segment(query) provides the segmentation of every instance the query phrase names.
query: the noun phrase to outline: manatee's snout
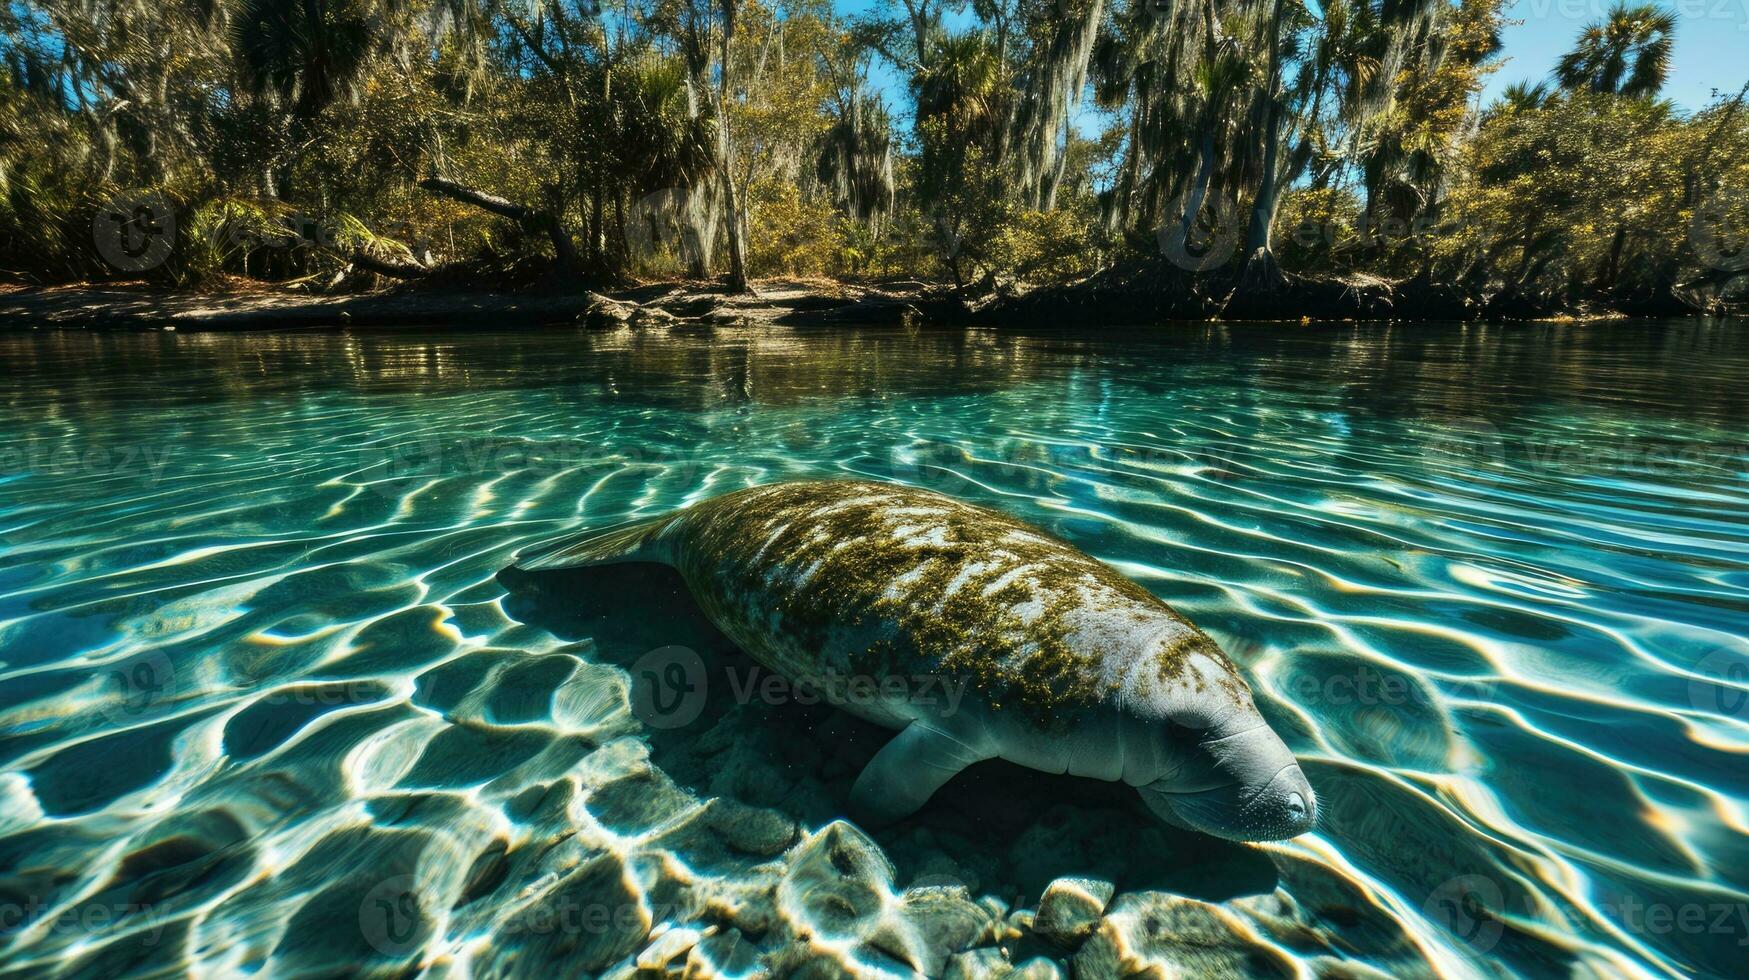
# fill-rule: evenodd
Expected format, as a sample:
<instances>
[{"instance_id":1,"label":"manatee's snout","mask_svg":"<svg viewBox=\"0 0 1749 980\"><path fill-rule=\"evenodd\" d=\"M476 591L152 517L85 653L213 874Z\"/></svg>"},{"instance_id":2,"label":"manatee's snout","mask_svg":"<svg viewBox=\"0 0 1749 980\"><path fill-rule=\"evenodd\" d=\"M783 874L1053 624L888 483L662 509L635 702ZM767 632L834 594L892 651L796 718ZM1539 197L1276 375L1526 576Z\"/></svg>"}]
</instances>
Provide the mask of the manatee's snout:
<instances>
[{"instance_id":1,"label":"manatee's snout","mask_svg":"<svg viewBox=\"0 0 1749 980\"><path fill-rule=\"evenodd\" d=\"M1264 841L1288 839L1307 832L1315 826L1317 818L1316 797L1303 772L1295 765L1282 771L1261 789L1247 795L1239 784L1230 784L1212 789L1186 793L1144 793L1153 808L1169 821L1214 836L1237 841Z\"/></svg>"},{"instance_id":2,"label":"manatee's snout","mask_svg":"<svg viewBox=\"0 0 1749 980\"><path fill-rule=\"evenodd\" d=\"M1297 764L1279 773L1263 791L1245 808L1249 811L1248 817L1258 828L1257 840L1277 840L1291 838L1307 832L1315 826L1317 815L1316 798L1311 786Z\"/></svg>"},{"instance_id":3,"label":"manatee's snout","mask_svg":"<svg viewBox=\"0 0 1749 980\"><path fill-rule=\"evenodd\" d=\"M1199 744L1205 767L1187 785L1186 774L1197 771L1194 766L1141 788L1144 799L1154 811L1169 822L1226 839L1242 841L1284 840L1310 831L1319 818L1315 792L1288 747L1259 719L1255 726L1232 734L1215 736Z\"/></svg>"}]
</instances>

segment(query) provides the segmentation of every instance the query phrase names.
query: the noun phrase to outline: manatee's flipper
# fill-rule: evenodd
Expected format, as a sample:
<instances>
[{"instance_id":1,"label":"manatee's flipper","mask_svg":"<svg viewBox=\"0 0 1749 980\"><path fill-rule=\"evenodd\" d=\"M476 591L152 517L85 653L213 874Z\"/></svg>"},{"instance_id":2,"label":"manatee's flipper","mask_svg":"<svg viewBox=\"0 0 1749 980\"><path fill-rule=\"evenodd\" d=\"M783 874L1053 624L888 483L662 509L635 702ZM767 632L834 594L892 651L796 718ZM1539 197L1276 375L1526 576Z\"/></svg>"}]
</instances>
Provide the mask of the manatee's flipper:
<instances>
[{"instance_id":1,"label":"manatee's flipper","mask_svg":"<svg viewBox=\"0 0 1749 980\"><path fill-rule=\"evenodd\" d=\"M524 572L542 571L634 562L664 562L668 560L658 535L673 519L675 515L665 515L656 518L633 521L602 529L587 530L523 551L517 555L513 567Z\"/></svg>"},{"instance_id":2,"label":"manatee's flipper","mask_svg":"<svg viewBox=\"0 0 1749 980\"><path fill-rule=\"evenodd\" d=\"M880 750L855 781L851 796L852 815L865 825L878 827L901 819L919 810L939 788L967 766L993 757L994 753L982 750L918 721L913 721Z\"/></svg>"}]
</instances>

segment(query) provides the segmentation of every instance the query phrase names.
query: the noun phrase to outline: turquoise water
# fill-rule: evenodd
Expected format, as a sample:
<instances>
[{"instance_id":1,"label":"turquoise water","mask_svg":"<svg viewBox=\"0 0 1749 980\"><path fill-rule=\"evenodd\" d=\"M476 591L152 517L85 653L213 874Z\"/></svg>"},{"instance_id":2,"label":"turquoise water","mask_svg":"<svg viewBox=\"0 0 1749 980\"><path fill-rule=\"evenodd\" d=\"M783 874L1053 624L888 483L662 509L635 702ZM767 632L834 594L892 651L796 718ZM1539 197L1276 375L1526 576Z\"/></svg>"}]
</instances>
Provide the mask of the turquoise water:
<instances>
[{"instance_id":1,"label":"turquoise water","mask_svg":"<svg viewBox=\"0 0 1749 980\"><path fill-rule=\"evenodd\" d=\"M945 972L1007 959L1094 978L1154 967L1197 975L1741 975L1749 948L1749 323L1544 326L1167 327L1092 337L887 331L245 335L31 333L0 338L0 971L94 976L375 971L489 976L628 975L640 959L727 975ZM828 708L749 682L748 665L659 582L594 583L591 596L508 594L493 576L518 548L569 529L652 514L749 483L850 474L928 486L1050 528L1170 601L1227 646L1320 794L1318 831L1279 845L1228 845L1156 825L1122 788L985 763L952 782L918 818L870 837L838 820L854 775L885 735ZM1094 938L1057 945L1032 914L1047 883L1074 874L1109 880L1117 892ZM687 717L652 716L650 654L682 646L704 671Z\"/></svg>"}]
</instances>

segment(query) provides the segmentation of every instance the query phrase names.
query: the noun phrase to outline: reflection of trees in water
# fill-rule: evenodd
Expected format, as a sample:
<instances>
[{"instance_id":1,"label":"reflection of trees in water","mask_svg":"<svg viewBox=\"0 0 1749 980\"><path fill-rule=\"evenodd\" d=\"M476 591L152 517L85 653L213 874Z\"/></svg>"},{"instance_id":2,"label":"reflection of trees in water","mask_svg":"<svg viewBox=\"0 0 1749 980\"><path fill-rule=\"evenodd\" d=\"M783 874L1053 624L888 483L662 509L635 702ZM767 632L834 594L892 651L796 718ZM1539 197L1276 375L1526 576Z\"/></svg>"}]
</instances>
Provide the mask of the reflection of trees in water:
<instances>
[{"instance_id":1,"label":"reflection of trees in water","mask_svg":"<svg viewBox=\"0 0 1749 980\"><path fill-rule=\"evenodd\" d=\"M676 332L625 331L601 336L592 350L618 396L678 408L750 404L781 406L832 397L929 396L993 390L1036 378L1059 364L1061 358L1035 351L1018 338L989 332L872 330L806 330L770 329L691 336Z\"/></svg>"},{"instance_id":2,"label":"reflection of trees in water","mask_svg":"<svg viewBox=\"0 0 1749 980\"><path fill-rule=\"evenodd\" d=\"M388 333L218 334L52 332L0 339L0 362L36 403L95 407L140 402L204 401L285 393L312 388L351 387L376 391L577 386L592 387L609 396L684 409L748 403L781 404L848 395L925 395L995 389L1028 378L1062 357L1008 336L985 332L768 328L718 332L626 329L602 333L541 331L431 336Z\"/></svg>"},{"instance_id":3,"label":"reflection of trees in water","mask_svg":"<svg viewBox=\"0 0 1749 980\"><path fill-rule=\"evenodd\" d=\"M417 335L406 333L117 333L52 331L0 338L0 364L10 381L10 398L49 414L149 403L200 402L345 387L376 391L577 386L617 399L681 409L747 404L782 405L842 396L930 396L994 390L1028 381L1059 379L1078 369L1133 384L1177 387L1199 368L1256 391L1335 394L1340 405L1360 415L1506 420L1527 405L1550 402L1599 403L1677 418L1730 423L1749 414L1749 392L1736 383L1749 363L1749 334L1731 322L1620 323L1557 325L1357 325L1330 327L1200 324L1025 335L987 331L818 328L806 329L551 331Z\"/></svg>"},{"instance_id":4,"label":"reflection of trees in water","mask_svg":"<svg viewBox=\"0 0 1749 980\"><path fill-rule=\"evenodd\" d=\"M1749 416L1749 392L1738 382L1749 365L1749 335L1740 323L1694 321L1640 321L1588 324L1355 325L1307 328L1209 324L1189 347L1202 356L1226 359L1240 375L1236 380L1262 391L1303 391L1335 394L1341 406L1359 416L1483 419L1499 423L1512 422L1527 406L1547 404L1604 405L1613 410L1724 424Z\"/></svg>"}]
</instances>

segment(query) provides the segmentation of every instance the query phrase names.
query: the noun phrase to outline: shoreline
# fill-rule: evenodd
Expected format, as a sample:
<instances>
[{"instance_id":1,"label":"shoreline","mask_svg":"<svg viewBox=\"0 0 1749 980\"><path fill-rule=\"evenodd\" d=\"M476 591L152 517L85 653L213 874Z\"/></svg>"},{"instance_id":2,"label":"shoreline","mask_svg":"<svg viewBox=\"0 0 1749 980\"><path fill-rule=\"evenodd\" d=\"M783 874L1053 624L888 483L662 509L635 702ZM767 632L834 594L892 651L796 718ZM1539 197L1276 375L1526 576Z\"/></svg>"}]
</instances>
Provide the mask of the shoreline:
<instances>
[{"instance_id":1,"label":"shoreline","mask_svg":"<svg viewBox=\"0 0 1749 980\"><path fill-rule=\"evenodd\" d=\"M0 332L36 329L249 331L254 330L340 330L360 327L482 329L507 327L732 326L760 324L873 326L897 325L920 318L960 320L957 301L942 300L919 283L908 288L792 280L769 280L756 284L756 296L728 296L711 284L663 283L600 292L539 289L505 292L470 289L407 288L355 294L325 295L266 289L208 293L156 290L137 284L79 284L43 287L0 287Z\"/></svg>"},{"instance_id":2,"label":"shoreline","mask_svg":"<svg viewBox=\"0 0 1749 980\"><path fill-rule=\"evenodd\" d=\"M1186 320L1287 324L1385 322L1566 323L1669 318L1608 311L1537 317L1487 317L1471 315L1391 315L1395 310L1321 310L1326 315L1223 317L1142 296L1100 294L1074 287L1049 287L969 305L944 286L912 282L862 284L819 280L775 279L755 283L756 295L730 296L712 283L665 282L599 292L539 289L505 292L470 289L406 288L356 294L320 295L265 288L208 293L157 290L135 283L0 287L0 332L51 329L114 331L274 331L425 328L446 329L673 327L719 328L748 326L861 327L904 326L1042 328L1099 325L1115 326ZM1283 296L1282 305L1293 309L1296 297Z\"/></svg>"}]
</instances>

